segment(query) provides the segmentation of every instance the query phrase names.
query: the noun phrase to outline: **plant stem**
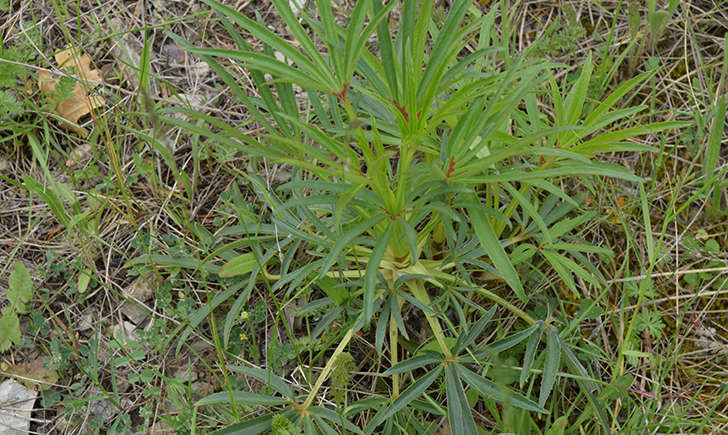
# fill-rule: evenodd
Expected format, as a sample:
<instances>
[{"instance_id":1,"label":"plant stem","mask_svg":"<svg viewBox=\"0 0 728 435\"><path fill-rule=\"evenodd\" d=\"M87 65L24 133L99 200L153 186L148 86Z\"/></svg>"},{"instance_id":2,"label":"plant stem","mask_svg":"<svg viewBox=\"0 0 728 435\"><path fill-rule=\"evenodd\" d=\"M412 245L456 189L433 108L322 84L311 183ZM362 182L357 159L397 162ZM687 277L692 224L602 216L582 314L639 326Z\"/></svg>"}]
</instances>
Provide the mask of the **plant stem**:
<instances>
[{"instance_id":1,"label":"plant stem","mask_svg":"<svg viewBox=\"0 0 728 435\"><path fill-rule=\"evenodd\" d=\"M530 325L532 325L536 322L533 318L517 307L494 293L488 290L482 288L475 290L479 293L492 301L501 305L505 308L524 320Z\"/></svg>"},{"instance_id":2,"label":"plant stem","mask_svg":"<svg viewBox=\"0 0 728 435\"><path fill-rule=\"evenodd\" d=\"M390 350L390 358L392 367L398 363L398 329L393 311L395 307L390 310L390 324L389 328ZM399 397L399 374L392 374L392 399Z\"/></svg>"},{"instance_id":3,"label":"plant stem","mask_svg":"<svg viewBox=\"0 0 728 435\"><path fill-rule=\"evenodd\" d=\"M436 315L429 312L425 312L425 316L442 351L446 358L451 358L452 354L445 342L445 337ZM412 293L419 301L428 306L429 306L431 302L426 290L424 287L424 281L419 279L406 282Z\"/></svg>"},{"instance_id":4,"label":"plant stem","mask_svg":"<svg viewBox=\"0 0 728 435\"><path fill-rule=\"evenodd\" d=\"M302 406L302 410L307 410L310 406L319 390L330 373L334 368L338 357L345 349L352 337L357 324L358 324L358 319L355 324L344 336L328 361L322 372L319 376L313 388L309 393L305 401Z\"/></svg>"}]
</instances>

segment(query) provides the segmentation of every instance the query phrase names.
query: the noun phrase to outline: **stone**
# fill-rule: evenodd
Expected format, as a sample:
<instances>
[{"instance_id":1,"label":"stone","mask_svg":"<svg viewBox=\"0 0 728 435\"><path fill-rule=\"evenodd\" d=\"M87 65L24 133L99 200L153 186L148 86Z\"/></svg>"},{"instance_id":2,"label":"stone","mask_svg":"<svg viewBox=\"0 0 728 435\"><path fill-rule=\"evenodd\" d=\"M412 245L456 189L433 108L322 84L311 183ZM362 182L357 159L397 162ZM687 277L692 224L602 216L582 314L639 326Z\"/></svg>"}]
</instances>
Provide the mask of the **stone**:
<instances>
[{"instance_id":1,"label":"stone","mask_svg":"<svg viewBox=\"0 0 728 435\"><path fill-rule=\"evenodd\" d=\"M6 435L28 433L30 427L31 415L37 395L35 391L28 389L21 384L11 379L9 379L0 384L0 417L0 435Z\"/></svg>"}]
</instances>

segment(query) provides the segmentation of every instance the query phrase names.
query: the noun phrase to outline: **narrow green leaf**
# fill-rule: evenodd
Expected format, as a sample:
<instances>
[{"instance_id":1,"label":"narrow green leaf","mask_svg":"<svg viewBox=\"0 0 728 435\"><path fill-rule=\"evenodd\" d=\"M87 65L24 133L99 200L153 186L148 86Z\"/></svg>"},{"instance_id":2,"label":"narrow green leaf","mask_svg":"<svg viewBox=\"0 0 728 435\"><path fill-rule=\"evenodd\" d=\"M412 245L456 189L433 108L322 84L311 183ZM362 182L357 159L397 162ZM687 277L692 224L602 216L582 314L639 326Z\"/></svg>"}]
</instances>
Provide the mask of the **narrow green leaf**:
<instances>
[{"instance_id":1,"label":"narrow green leaf","mask_svg":"<svg viewBox=\"0 0 728 435\"><path fill-rule=\"evenodd\" d=\"M534 402L522 395L512 391L504 387L499 386L493 382L484 378L465 367L460 364L453 364L460 378L478 391L484 396L501 403L506 404L510 404L519 408L541 413L548 414L548 411Z\"/></svg>"},{"instance_id":2,"label":"narrow green leaf","mask_svg":"<svg viewBox=\"0 0 728 435\"><path fill-rule=\"evenodd\" d=\"M346 37L344 53L344 68L346 68L345 76L341 77L343 83L348 83L354 71L358 59L357 52L359 48L357 44L366 16L366 10L367 2L356 2L354 9L350 12L348 27L345 31Z\"/></svg>"},{"instance_id":3,"label":"narrow green leaf","mask_svg":"<svg viewBox=\"0 0 728 435\"><path fill-rule=\"evenodd\" d=\"M210 433L213 435L236 435L245 434L256 435L264 432L270 429L272 420L274 414L267 414L262 416L253 418L242 422L233 424L224 428Z\"/></svg>"},{"instance_id":4,"label":"narrow green leaf","mask_svg":"<svg viewBox=\"0 0 728 435\"><path fill-rule=\"evenodd\" d=\"M443 355L439 353L427 351L419 355L398 363L382 373L382 376L388 376L412 371L430 364L439 363L443 361Z\"/></svg>"},{"instance_id":5,"label":"narrow green leaf","mask_svg":"<svg viewBox=\"0 0 728 435\"><path fill-rule=\"evenodd\" d=\"M317 422L320 426L322 422L322 418L338 425L342 424L341 415L332 409L327 408L319 406L313 406L309 408L310 414L318 418ZM363 433L362 430L353 424L349 420L343 419L343 425L345 429L354 433L361 434ZM338 434L338 432L334 431L333 434Z\"/></svg>"},{"instance_id":6,"label":"narrow green leaf","mask_svg":"<svg viewBox=\"0 0 728 435\"><path fill-rule=\"evenodd\" d=\"M615 106L624 96L638 85L643 82L648 78L656 73L656 71L650 71L641 74L621 84L608 96L589 114L583 122L584 126L588 127L600 122L611 108Z\"/></svg>"},{"instance_id":7,"label":"narrow green leaf","mask_svg":"<svg viewBox=\"0 0 728 435\"><path fill-rule=\"evenodd\" d=\"M600 421L603 433L611 433L610 426L602 406L593 393L597 388L593 382L577 378L577 381L585 395L586 395L599 416ZM565 356L565 360L567 364L573 372L579 373L582 377L586 378L590 377L588 373L566 342L557 334L556 337Z\"/></svg>"},{"instance_id":8,"label":"narrow green leaf","mask_svg":"<svg viewBox=\"0 0 728 435\"><path fill-rule=\"evenodd\" d=\"M535 358L535 353L542 337L544 322L540 320L536 322L539 326L538 330L533 333L529 339L527 345L526 350L524 354L523 365L520 376L519 383L522 387L524 385L530 374L530 369Z\"/></svg>"},{"instance_id":9,"label":"narrow green leaf","mask_svg":"<svg viewBox=\"0 0 728 435\"><path fill-rule=\"evenodd\" d=\"M586 153L596 153L610 151L612 150L606 147L632 137L659 132L672 129L684 128L692 124L690 122L674 121L659 122L632 127L606 133L593 138L581 144L573 146L570 150L575 152Z\"/></svg>"},{"instance_id":10,"label":"narrow green leaf","mask_svg":"<svg viewBox=\"0 0 728 435\"><path fill-rule=\"evenodd\" d=\"M493 263L495 267L518 297L521 301L526 302L525 292L518 276L504 249L501 245L491 224L489 219L485 215L475 208L469 207L468 209L471 220L476 233L483 247Z\"/></svg>"},{"instance_id":11,"label":"narrow green leaf","mask_svg":"<svg viewBox=\"0 0 728 435\"><path fill-rule=\"evenodd\" d=\"M377 26L377 35L378 45L380 49L380 55L384 69L390 94L392 100L398 100L398 84L396 71L397 65L397 61L394 52L394 48L388 24L386 20L382 20ZM383 6L381 0L376 0L371 3L375 14L382 10Z\"/></svg>"},{"instance_id":12,"label":"narrow green leaf","mask_svg":"<svg viewBox=\"0 0 728 435\"><path fill-rule=\"evenodd\" d=\"M320 435L319 431L316 428L313 423L313 418L309 415L307 415L303 417L304 429L304 435Z\"/></svg>"},{"instance_id":13,"label":"narrow green leaf","mask_svg":"<svg viewBox=\"0 0 728 435\"><path fill-rule=\"evenodd\" d=\"M385 218L385 214L379 214L351 228L344 234L338 237L338 239L336 243L329 252L319 274L319 277L323 277L337 260L342 250L358 236L375 226Z\"/></svg>"},{"instance_id":14,"label":"narrow green leaf","mask_svg":"<svg viewBox=\"0 0 728 435\"><path fill-rule=\"evenodd\" d=\"M551 243L553 239L546 224L536 208L531 202L508 182L505 182L501 185L506 188L511 196L517 201L525 212L530 216L540 229L546 243Z\"/></svg>"},{"instance_id":15,"label":"narrow green leaf","mask_svg":"<svg viewBox=\"0 0 728 435\"><path fill-rule=\"evenodd\" d=\"M347 191L337 197L334 213L335 223L336 227L340 226L344 211L348 205L358 193L366 187L366 184L362 183L352 185Z\"/></svg>"},{"instance_id":16,"label":"narrow green leaf","mask_svg":"<svg viewBox=\"0 0 728 435\"><path fill-rule=\"evenodd\" d=\"M570 271L562 264L563 256L555 252L544 249L540 252L561 278L564 283L576 296L581 296L577 289L574 279Z\"/></svg>"},{"instance_id":17,"label":"narrow green leaf","mask_svg":"<svg viewBox=\"0 0 728 435\"><path fill-rule=\"evenodd\" d=\"M468 402L461 382L453 365L450 365L445 368L446 388L448 415L452 433L456 434L473 435L478 434L470 407Z\"/></svg>"},{"instance_id":18,"label":"narrow green leaf","mask_svg":"<svg viewBox=\"0 0 728 435\"><path fill-rule=\"evenodd\" d=\"M338 305L344 304L349 297L349 291L345 286L340 285L339 281L331 277L325 276L317 280L317 285Z\"/></svg>"},{"instance_id":19,"label":"narrow green leaf","mask_svg":"<svg viewBox=\"0 0 728 435\"><path fill-rule=\"evenodd\" d=\"M591 51L584 62L580 75L576 82L567 96L565 103L567 112L567 116L566 120L568 125L576 125L582 111L586 98L591 76L593 68Z\"/></svg>"},{"instance_id":20,"label":"narrow green leaf","mask_svg":"<svg viewBox=\"0 0 728 435\"><path fill-rule=\"evenodd\" d=\"M539 405L543 407L551 392L555 383L557 374L561 359L561 347L559 343L558 332L553 326L549 326L546 330L547 334L546 353L546 359L543 373L539 398Z\"/></svg>"},{"instance_id":21,"label":"narrow green leaf","mask_svg":"<svg viewBox=\"0 0 728 435\"><path fill-rule=\"evenodd\" d=\"M204 263L194 258L181 257L177 257L169 255L155 254L143 255L132 259L127 262L126 267L130 266L146 264L151 264L156 266L179 267L190 269L204 269L208 272L217 274L220 270L220 266L208 263Z\"/></svg>"},{"instance_id":22,"label":"narrow green leaf","mask_svg":"<svg viewBox=\"0 0 728 435\"><path fill-rule=\"evenodd\" d=\"M275 406L285 404L289 402L287 399L261 394L242 391L233 391L232 396L236 403L242 404L250 406L257 405ZM231 403L231 392L226 391L222 391L210 395L196 402L194 407L217 404L226 404Z\"/></svg>"},{"instance_id":23,"label":"narrow green leaf","mask_svg":"<svg viewBox=\"0 0 728 435\"><path fill-rule=\"evenodd\" d=\"M313 415L313 419L317 426L319 430L316 435L322 434L327 435L339 435L339 433L335 430L327 423L320 417L312 414ZM338 419L337 423L341 421Z\"/></svg>"},{"instance_id":24,"label":"narrow green leaf","mask_svg":"<svg viewBox=\"0 0 728 435\"><path fill-rule=\"evenodd\" d=\"M558 417L544 435L565 435L565 430L568 425L569 421L567 416Z\"/></svg>"},{"instance_id":25,"label":"narrow green leaf","mask_svg":"<svg viewBox=\"0 0 728 435\"><path fill-rule=\"evenodd\" d=\"M404 219L398 216L396 222L399 223L405 235L410 251L413 266L415 263L416 265L419 255L419 251L417 245L417 236L414 228L409 221Z\"/></svg>"},{"instance_id":26,"label":"narrow green leaf","mask_svg":"<svg viewBox=\"0 0 728 435\"><path fill-rule=\"evenodd\" d=\"M458 355L463 350L467 348L480 334L495 313L496 309L496 304L491 309L484 313L468 332L461 334L462 339L459 338L457 343L453 350L454 355Z\"/></svg>"},{"instance_id":27,"label":"narrow green leaf","mask_svg":"<svg viewBox=\"0 0 728 435\"><path fill-rule=\"evenodd\" d=\"M402 317L401 310L399 305L394 298L391 307L391 317L393 318L400 333L405 340L410 340L405 326Z\"/></svg>"},{"instance_id":28,"label":"narrow green leaf","mask_svg":"<svg viewBox=\"0 0 728 435\"><path fill-rule=\"evenodd\" d=\"M307 32L300 23L298 19L293 12L290 6L289 0L272 0L281 17L285 22L298 43L303 47L303 51L312 59L316 66L313 72L321 75L326 83L335 88L342 86L333 75L329 65L321 54L319 50L309 37ZM296 48L291 49L298 51Z\"/></svg>"},{"instance_id":29,"label":"narrow green leaf","mask_svg":"<svg viewBox=\"0 0 728 435\"><path fill-rule=\"evenodd\" d=\"M454 46L462 44L460 38L456 37L459 28L462 23L462 20L470 4L468 1L459 1L454 3L450 9L446 20L436 39L422 78L419 84L419 88L418 95L423 95L425 90L430 84L436 71L441 70L442 65L447 61L447 53L452 52Z\"/></svg>"},{"instance_id":30,"label":"narrow green leaf","mask_svg":"<svg viewBox=\"0 0 728 435\"><path fill-rule=\"evenodd\" d=\"M443 368L440 364L438 366L419 379L405 390L392 402L390 406L379 411L366 427L364 430L365 433L373 433L374 429L397 412L406 406L411 402L422 395L429 386L437 379Z\"/></svg>"},{"instance_id":31,"label":"narrow green leaf","mask_svg":"<svg viewBox=\"0 0 728 435\"><path fill-rule=\"evenodd\" d=\"M277 392L291 399L294 398L293 392L283 379L271 372L273 371L260 368L231 365L227 365L229 370L253 377L262 383L270 387Z\"/></svg>"},{"instance_id":32,"label":"narrow green leaf","mask_svg":"<svg viewBox=\"0 0 728 435\"><path fill-rule=\"evenodd\" d=\"M498 353L506 350L511 348L531 336L531 334L540 326L537 324L535 324L524 330L520 331L500 340L499 340L488 346L488 348L494 352Z\"/></svg>"},{"instance_id":33,"label":"narrow green leaf","mask_svg":"<svg viewBox=\"0 0 728 435\"><path fill-rule=\"evenodd\" d=\"M576 252L582 252L593 253L610 256L610 257L614 255L611 249L604 247L596 246L592 245L571 243L563 242L556 242L558 243L553 243L545 247L547 247L556 250L560 250Z\"/></svg>"},{"instance_id":34,"label":"narrow green leaf","mask_svg":"<svg viewBox=\"0 0 728 435\"><path fill-rule=\"evenodd\" d=\"M704 161L704 184L706 187L706 192L708 192L710 182L715 172L720 154L721 143L724 136L723 134L726 122L726 95L721 95L718 99L713 117L713 121L705 150ZM714 206L719 207L720 203L720 197L718 194L717 201L712 201ZM714 190L718 191L717 186ZM724 55L728 57L728 53Z\"/></svg>"},{"instance_id":35,"label":"narrow green leaf","mask_svg":"<svg viewBox=\"0 0 728 435\"><path fill-rule=\"evenodd\" d=\"M230 18L234 22L247 30L257 38L296 63L297 66L308 74L316 81L323 84L333 85L332 81L332 77L327 65L313 45L294 16L293 21L296 25L295 29L291 27L292 32L302 34L303 38L297 40L302 43L309 43L306 51L310 55L312 51L318 55L317 63L315 64L297 49L267 28L264 25L253 20L231 8L224 5L214 0L203 0L209 5L218 13ZM288 21L293 14L289 7L287 11L279 11L286 22L290 26ZM264 68L260 71L267 71ZM300 35L296 34L297 39ZM309 49L313 46L314 50Z\"/></svg>"},{"instance_id":36,"label":"narrow green leaf","mask_svg":"<svg viewBox=\"0 0 728 435\"><path fill-rule=\"evenodd\" d=\"M379 316L376 329L375 336L375 348L378 356L382 354L384 339L388 331L388 322L390 314L391 304L397 299L393 296L387 299L386 299L381 310L379 312Z\"/></svg>"},{"instance_id":37,"label":"narrow green leaf","mask_svg":"<svg viewBox=\"0 0 728 435\"><path fill-rule=\"evenodd\" d=\"M250 273L257 267L258 263L255 253L249 252L238 256L229 261L220 268L219 275L224 278L242 275Z\"/></svg>"},{"instance_id":38,"label":"narrow green leaf","mask_svg":"<svg viewBox=\"0 0 728 435\"><path fill-rule=\"evenodd\" d=\"M379 272L379 266L391 237L393 229L393 223L390 222L386 230L376 242L374 249L368 260L365 274L364 309L364 321L368 323L371 319L373 311L375 296L375 290L377 279Z\"/></svg>"}]
</instances>

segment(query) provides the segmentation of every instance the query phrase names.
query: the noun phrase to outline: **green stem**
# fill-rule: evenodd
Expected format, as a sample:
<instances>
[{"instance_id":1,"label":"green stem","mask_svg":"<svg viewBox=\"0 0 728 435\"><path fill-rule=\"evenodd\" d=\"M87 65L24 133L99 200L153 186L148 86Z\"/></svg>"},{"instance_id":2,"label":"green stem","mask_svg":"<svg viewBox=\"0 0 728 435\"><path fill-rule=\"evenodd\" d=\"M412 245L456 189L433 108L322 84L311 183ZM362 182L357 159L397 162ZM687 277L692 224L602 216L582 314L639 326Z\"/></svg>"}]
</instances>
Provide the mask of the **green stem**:
<instances>
[{"instance_id":1,"label":"green stem","mask_svg":"<svg viewBox=\"0 0 728 435\"><path fill-rule=\"evenodd\" d=\"M425 312L425 316L442 351L446 358L452 358L452 354L445 342L445 336L438 319L435 315L429 312ZM431 301L427 292L424 286L424 281L418 279L416 280L408 281L407 284L413 294L419 301L428 306L430 306Z\"/></svg>"},{"instance_id":2,"label":"green stem","mask_svg":"<svg viewBox=\"0 0 728 435\"><path fill-rule=\"evenodd\" d=\"M476 292L477 292L494 302L501 305L505 308L524 320L530 325L532 325L536 322L533 318L517 307L494 293L488 290L482 289L477 289Z\"/></svg>"},{"instance_id":3,"label":"green stem","mask_svg":"<svg viewBox=\"0 0 728 435\"><path fill-rule=\"evenodd\" d=\"M302 410L307 410L312 403L317 393L330 373L334 368L338 357L344 350L353 336L354 330L353 326L344 336L325 366L322 372L319 376L313 388L309 393L305 401L302 406ZM355 324L358 324L358 319Z\"/></svg>"},{"instance_id":4,"label":"green stem","mask_svg":"<svg viewBox=\"0 0 728 435\"><path fill-rule=\"evenodd\" d=\"M398 345L398 329L393 312L394 311L390 311L390 324L389 328L390 350L391 367L395 366L398 362L398 357L397 353ZM399 394L399 374L392 374L392 399L398 398ZM393 310L396 308L391 308Z\"/></svg>"}]
</instances>

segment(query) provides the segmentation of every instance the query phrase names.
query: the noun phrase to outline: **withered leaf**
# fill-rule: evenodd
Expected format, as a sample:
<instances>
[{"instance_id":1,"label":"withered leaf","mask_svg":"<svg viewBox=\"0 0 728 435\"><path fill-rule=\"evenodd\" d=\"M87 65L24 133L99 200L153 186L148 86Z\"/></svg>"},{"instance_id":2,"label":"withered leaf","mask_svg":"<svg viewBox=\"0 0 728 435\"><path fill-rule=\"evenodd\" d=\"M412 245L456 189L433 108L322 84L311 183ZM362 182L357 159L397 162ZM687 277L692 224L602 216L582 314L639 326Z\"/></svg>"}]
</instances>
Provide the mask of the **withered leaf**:
<instances>
[{"instance_id":1,"label":"withered leaf","mask_svg":"<svg viewBox=\"0 0 728 435\"><path fill-rule=\"evenodd\" d=\"M100 69L90 69L90 59L88 55L81 55L75 48L69 48L58 52L55 56L56 61L61 69L74 74L83 79L75 84L70 97L58 102L55 108L56 113L65 119L75 124L79 119L93 110L104 105L104 99L98 96L88 95L89 88L97 87L97 83L103 80ZM59 80L46 71L39 71L39 84L42 91L45 95L50 97L56 90Z\"/></svg>"}]
</instances>

